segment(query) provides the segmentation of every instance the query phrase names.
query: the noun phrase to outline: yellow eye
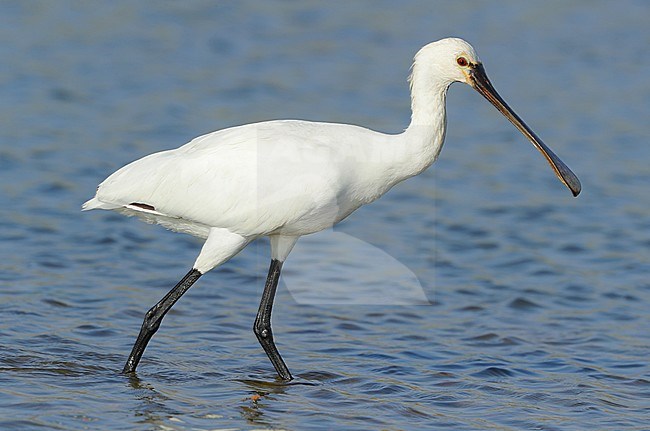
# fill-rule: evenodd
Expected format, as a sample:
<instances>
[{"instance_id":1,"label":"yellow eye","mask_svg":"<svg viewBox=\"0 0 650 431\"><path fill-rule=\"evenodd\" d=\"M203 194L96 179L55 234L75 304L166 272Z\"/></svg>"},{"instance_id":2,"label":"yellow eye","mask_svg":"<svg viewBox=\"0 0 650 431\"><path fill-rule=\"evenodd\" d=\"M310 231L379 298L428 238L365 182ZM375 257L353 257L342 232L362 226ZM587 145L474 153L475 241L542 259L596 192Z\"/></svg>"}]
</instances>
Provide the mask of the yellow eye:
<instances>
[{"instance_id":1,"label":"yellow eye","mask_svg":"<svg viewBox=\"0 0 650 431\"><path fill-rule=\"evenodd\" d=\"M456 59L458 65L462 67L465 67L469 65L469 61L464 57L460 56L462 57L458 57L457 60Z\"/></svg>"}]
</instances>

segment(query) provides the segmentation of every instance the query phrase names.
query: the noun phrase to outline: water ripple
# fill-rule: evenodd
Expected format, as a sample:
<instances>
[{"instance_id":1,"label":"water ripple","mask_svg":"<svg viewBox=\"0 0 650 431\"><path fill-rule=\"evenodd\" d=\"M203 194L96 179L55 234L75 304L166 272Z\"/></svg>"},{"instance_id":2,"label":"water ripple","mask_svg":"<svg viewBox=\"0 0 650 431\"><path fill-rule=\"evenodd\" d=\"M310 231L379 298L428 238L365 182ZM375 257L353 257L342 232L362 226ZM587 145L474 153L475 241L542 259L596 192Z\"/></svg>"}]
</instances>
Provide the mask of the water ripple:
<instances>
[{"instance_id":1,"label":"water ripple","mask_svg":"<svg viewBox=\"0 0 650 431\"><path fill-rule=\"evenodd\" d=\"M60 2L0 2L0 53L8 60L0 72L3 93L0 123L0 429L257 430L398 430L447 429L647 430L650 390L647 341L650 261L647 122L650 85L641 70L647 70L648 6L643 2L611 3L570 2L550 9L544 3L382 2L349 2L331 9L314 0L295 2L79 2L73 9ZM187 272L201 246L199 241L110 213L79 213L79 207L108 173L141 155L177 146L203 131L280 116L350 122L397 133L408 123L407 72L414 50L427 41L459 30L477 46L496 86L552 148L580 174L585 192L573 200L516 130L467 88L452 87L449 94L447 143L436 166L397 186L374 205L362 208L325 238L313 236L309 253L289 257L274 308L274 332L278 346L296 378L290 383L279 381L251 330L268 266L269 241L256 241L225 266L203 277L174 308L151 343L135 376L119 374L146 311Z\"/></svg>"}]
</instances>

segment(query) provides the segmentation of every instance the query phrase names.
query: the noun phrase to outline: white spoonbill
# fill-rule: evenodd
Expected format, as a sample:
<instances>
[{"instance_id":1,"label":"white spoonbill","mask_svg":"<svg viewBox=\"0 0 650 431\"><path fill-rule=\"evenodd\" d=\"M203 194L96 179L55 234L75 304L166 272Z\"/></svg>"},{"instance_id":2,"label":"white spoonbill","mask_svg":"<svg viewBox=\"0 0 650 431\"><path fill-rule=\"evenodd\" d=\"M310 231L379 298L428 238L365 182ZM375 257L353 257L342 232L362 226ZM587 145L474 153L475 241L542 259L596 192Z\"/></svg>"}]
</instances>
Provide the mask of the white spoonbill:
<instances>
[{"instance_id":1,"label":"white spoonbill","mask_svg":"<svg viewBox=\"0 0 650 431\"><path fill-rule=\"evenodd\" d=\"M292 376L275 345L271 328L271 312L282 265L300 236L321 231L344 219L361 206L377 199L398 183L422 172L435 161L443 145L446 125L446 94L451 83L462 82L470 85L495 106L544 156L560 180L577 196L582 188L578 178L534 133L501 98L491 84L473 47L462 39L448 38L424 46L415 56L410 79L412 116L409 126L400 134L384 134L354 125L292 120L269 121L229 128L201 136L176 149L148 155L121 168L99 185L95 196L83 205L83 210L100 209L113 210L205 239L203 246L191 269L172 290L146 313L139 335L123 369L124 374L134 372L149 341L158 329L165 314L199 277L230 259L256 238L268 236L271 244L271 263L253 330L281 379L291 380Z\"/></svg>"}]
</instances>

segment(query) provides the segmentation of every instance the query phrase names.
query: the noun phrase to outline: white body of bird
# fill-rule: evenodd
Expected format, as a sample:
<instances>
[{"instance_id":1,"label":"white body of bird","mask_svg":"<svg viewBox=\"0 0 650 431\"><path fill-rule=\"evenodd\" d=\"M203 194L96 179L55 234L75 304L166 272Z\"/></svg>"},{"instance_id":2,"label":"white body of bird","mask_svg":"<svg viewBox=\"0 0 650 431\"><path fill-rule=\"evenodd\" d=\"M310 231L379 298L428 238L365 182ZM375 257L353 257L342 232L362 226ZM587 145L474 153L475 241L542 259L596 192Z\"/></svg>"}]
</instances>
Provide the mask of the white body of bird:
<instances>
[{"instance_id":1,"label":"white body of bird","mask_svg":"<svg viewBox=\"0 0 650 431\"><path fill-rule=\"evenodd\" d=\"M377 199L397 183L419 173L436 159L442 140L422 135L424 128L416 127L398 135L387 135L351 125L290 120L279 120L234 127L202 136L177 149L152 154L129 164L114 173L99 186L96 196L85 204L84 209L113 209L161 224L170 229L206 238L212 227L224 228L245 238L273 235L299 236L319 231L332 226L361 206Z\"/></svg>"}]
</instances>

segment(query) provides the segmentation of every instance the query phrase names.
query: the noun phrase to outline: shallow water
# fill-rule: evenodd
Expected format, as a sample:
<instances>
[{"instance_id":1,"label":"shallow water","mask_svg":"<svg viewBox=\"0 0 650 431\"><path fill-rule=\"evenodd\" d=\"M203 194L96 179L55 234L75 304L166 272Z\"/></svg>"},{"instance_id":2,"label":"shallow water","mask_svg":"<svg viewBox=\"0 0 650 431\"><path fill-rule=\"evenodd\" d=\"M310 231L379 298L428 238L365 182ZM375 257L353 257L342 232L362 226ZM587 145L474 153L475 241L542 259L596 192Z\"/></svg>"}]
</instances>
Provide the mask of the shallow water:
<instances>
[{"instance_id":1,"label":"shallow water","mask_svg":"<svg viewBox=\"0 0 650 431\"><path fill-rule=\"evenodd\" d=\"M644 1L610 2L350 2L327 8L320 2L15 2L0 3L0 92L0 428L4 430L45 429L181 430L478 429L520 430L647 429L650 416L649 320L650 284L650 176L648 55L650 6ZM476 45L497 90L582 179L584 194L574 200L524 138L469 88L457 84L450 90L447 143L436 166L402 184L331 231L302 240L288 261L273 313L277 345L297 379L280 384L251 330L268 262L268 243L256 242L222 268L205 276L172 310L146 352L136 378L119 374L145 313L188 270L201 245L196 240L108 212L80 213L79 206L109 172L147 153L178 146L196 135L228 126L279 117L349 122L396 133L408 124L408 89L405 80L412 55L423 43L450 35L462 36Z\"/></svg>"}]
</instances>

